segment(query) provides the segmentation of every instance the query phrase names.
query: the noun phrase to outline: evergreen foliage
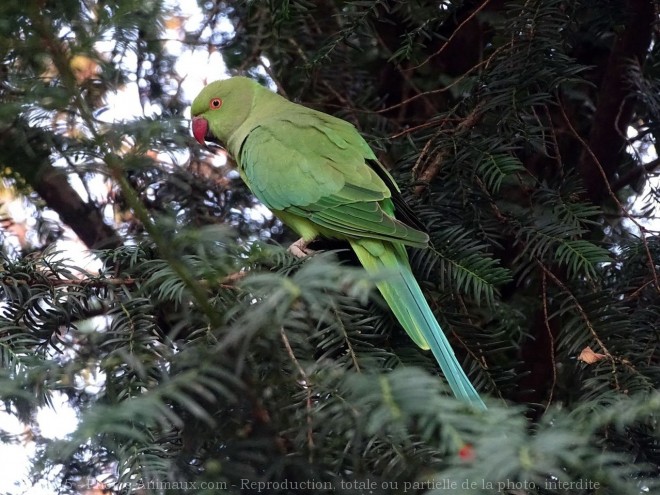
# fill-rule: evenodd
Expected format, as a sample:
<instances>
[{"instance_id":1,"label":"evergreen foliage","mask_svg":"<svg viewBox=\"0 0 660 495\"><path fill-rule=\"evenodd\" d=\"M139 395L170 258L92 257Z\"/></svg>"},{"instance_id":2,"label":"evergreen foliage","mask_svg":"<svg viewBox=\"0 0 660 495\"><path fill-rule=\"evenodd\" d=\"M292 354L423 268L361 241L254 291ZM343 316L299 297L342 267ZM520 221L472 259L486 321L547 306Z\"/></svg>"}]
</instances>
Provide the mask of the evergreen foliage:
<instances>
[{"instance_id":1,"label":"evergreen foliage","mask_svg":"<svg viewBox=\"0 0 660 495\"><path fill-rule=\"evenodd\" d=\"M660 461L660 340L660 242L657 229L660 54L658 14L652 2L525 0L506 2L372 0L199 1L199 19L187 18L173 3L159 0L3 0L0 4L0 128L2 271L0 278L0 396L7 412L26 424L27 437L0 430L3 444L34 444L30 481L58 493L388 493L629 494L657 492ZM264 214L230 165L217 166L220 150L201 150L189 135L184 75L168 40L176 37L178 49L220 53L230 73L247 74L277 89L291 99L354 122L392 173L432 239L432 250L410 252L413 268L443 329L489 409L476 412L452 398L432 356L414 346L373 291L374 284L340 242L316 241L316 254L301 261L282 248L295 238L276 220ZM63 394L78 416L78 429L61 439L40 433L36 414ZM114 92L137 86L142 117L113 120L108 102ZM95 253L100 269L88 270L59 243L72 232ZM34 220L23 227L8 203L19 201Z\"/></svg>"}]
</instances>

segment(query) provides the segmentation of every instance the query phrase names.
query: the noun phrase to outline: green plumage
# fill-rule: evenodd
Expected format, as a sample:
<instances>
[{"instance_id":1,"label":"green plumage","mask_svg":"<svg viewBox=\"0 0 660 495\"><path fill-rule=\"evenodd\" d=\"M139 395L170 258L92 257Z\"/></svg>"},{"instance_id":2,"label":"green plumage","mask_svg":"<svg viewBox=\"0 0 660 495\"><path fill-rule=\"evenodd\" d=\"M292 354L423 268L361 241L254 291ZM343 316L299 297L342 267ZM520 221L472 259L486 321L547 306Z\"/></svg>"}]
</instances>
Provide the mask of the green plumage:
<instances>
[{"instance_id":1,"label":"green plumage","mask_svg":"<svg viewBox=\"0 0 660 495\"><path fill-rule=\"evenodd\" d=\"M398 197L399 191L393 179L377 160L369 146L350 123L293 103L246 78L237 77L208 85L192 103L193 131L199 142L211 136L227 144L229 152L236 158L241 176L258 199L307 241L322 236L348 240L365 269L371 273L388 275L377 287L402 326L417 345L424 349L431 349L456 396L479 408L486 408L457 361L451 348L426 301L411 271L404 245L425 248L428 244L428 236L409 222L403 222L396 218L393 196Z\"/></svg>"}]
</instances>

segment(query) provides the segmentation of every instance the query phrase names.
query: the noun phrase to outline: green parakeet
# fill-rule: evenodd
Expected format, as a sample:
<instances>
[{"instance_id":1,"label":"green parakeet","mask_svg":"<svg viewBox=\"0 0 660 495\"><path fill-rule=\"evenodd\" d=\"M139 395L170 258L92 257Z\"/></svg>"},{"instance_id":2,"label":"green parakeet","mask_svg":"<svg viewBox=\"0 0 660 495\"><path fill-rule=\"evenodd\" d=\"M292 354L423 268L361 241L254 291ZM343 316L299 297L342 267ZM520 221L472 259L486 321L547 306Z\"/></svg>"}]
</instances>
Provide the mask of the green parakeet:
<instances>
[{"instance_id":1,"label":"green parakeet","mask_svg":"<svg viewBox=\"0 0 660 495\"><path fill-rule=\"evenodd\" d=\"M206 140L220 140L236 160L241 177L259 200L307 242L319 236L347 240L368 273L392 275L375 284L402 326L417 345L424 349L431 349L455 395L478 408L485 409L485 405L462 369L412 273L405 246L427 248L429 239L402 198L397 185L352 124L345 121L291 102L248 78L235 77L207 85L192 104L192 133L203 146Z\"/></svg>"}]
</instances>

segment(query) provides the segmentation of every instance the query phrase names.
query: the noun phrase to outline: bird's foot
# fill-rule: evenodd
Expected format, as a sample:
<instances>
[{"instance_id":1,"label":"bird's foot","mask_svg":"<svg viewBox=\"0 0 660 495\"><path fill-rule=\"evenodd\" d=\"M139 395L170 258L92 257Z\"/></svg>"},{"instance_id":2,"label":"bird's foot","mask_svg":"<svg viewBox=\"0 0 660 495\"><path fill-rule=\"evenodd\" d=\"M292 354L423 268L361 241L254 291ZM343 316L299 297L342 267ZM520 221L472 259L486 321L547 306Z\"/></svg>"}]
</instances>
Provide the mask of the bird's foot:
<instances>
[{"instance_id":1,"label":"bird's foot","mask_svg":"<svg viewBox=\"0 0 660 495\"><path fill-rule=\"evenodd\" d=\"M289 246L288 251L294 256L298 258L304 258L311 255L315 253L315 251L308 248L309 242L301 238Z\"/></svg>"}]
</instances>

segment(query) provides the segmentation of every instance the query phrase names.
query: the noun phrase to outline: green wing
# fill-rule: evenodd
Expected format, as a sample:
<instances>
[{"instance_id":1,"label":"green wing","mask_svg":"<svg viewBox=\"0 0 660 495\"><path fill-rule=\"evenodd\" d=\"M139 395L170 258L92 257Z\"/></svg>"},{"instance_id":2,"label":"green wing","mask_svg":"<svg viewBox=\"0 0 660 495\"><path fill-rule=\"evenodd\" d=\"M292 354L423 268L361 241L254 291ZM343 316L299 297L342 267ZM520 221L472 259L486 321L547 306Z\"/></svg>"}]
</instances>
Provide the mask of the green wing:
<instances>
[{"instance_id":1,"label":"green wing","mask_svg":"<svg viewBox=\"0 0 660 495\"><path fill-rule=\"evenodd\" d=\"M427 247L428 235L394 218L392 191L375 170L368 165L367 160L380 167L372 151L353 126L346 122L308 109L303 109L263 121L251 131L241 145L238 159L243 177L257 198L271 209L306 219L319 227L321 231L337 237L368 238L395 241L414 246ZM388 176L384 168L379 174Z\"/></svg>"}]
</instances>

